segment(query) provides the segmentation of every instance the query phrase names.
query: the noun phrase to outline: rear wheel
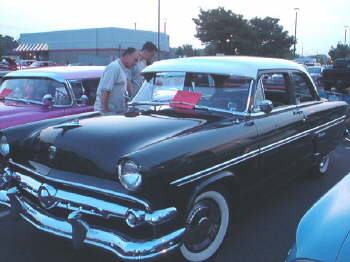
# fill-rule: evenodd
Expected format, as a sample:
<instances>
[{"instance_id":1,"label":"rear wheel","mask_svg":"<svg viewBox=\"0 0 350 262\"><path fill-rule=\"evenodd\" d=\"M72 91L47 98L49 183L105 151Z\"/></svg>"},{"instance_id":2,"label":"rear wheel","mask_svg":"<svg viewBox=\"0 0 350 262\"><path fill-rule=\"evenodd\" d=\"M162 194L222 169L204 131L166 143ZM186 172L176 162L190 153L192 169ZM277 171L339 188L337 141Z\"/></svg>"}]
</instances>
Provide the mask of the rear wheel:
<instances>
[{"instance_id":1,"label":"rear wheel","mask_svg":"<svg viewBox=\"0 0 350 262\"><path fill-rule=\"evenodd\" d=\"M187 229L183 244L180 249L181 253L186 260L191 261L204 261L212 257L218 250L222 244L228 231L230 218L230 210L227 196L222 190L215 190L205 191L197 196L191 209L188 214L187 221Z\"/></svg>"},{"instance_id":2,"label":"rear wheel","mask_svg":"<svg viewBox=\"0 0 350 262\"><path fill-rule=\"evenodd\" d=\"M323 176L327 174L328 169L330 161L330 156L328 153L328 155L321 157L321 158L318 162L312 169L312 176L317 177Z\"/></svg>"}]
</instances>

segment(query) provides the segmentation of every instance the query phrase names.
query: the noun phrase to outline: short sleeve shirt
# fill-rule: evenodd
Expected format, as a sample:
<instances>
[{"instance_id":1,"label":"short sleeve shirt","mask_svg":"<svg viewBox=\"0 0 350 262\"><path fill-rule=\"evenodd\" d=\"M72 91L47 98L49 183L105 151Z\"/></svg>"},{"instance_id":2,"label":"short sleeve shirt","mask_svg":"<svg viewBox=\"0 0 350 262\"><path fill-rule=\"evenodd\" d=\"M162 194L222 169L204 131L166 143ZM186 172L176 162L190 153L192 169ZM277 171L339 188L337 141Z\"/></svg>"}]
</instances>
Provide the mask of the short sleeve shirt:
<instances>
[{"instance_id":1,"label":"short sleeve shirt","mask_svg":"<svg viewBox=\"0 0 350 262\"><path fill-rule=\"evenodd\" d=\"M144 79L142 75L140 73L147 65L145 60L141 60L132 68L131 73L131 82L135 92L136 94L140 88Z\"/></svg>"},{"instance_id":2,"label":"short sleeve shirt","mask_svg":"<svg viewBox=\"0 0 350 262\"><path fill-rule=\"evenodd\" d=\"M96 99L94 109L98 111L103 111L101 100L101 93L103 90L111 92L109 97L108 106L109 110L113 112L124 112L126 109L126 105L124 95L126 91L127 85L127 70L120 60L121 59L117 59L117 60L111 63L106 67L100 80L99 85L97 91Z\"/></svg>"}]
</instances>

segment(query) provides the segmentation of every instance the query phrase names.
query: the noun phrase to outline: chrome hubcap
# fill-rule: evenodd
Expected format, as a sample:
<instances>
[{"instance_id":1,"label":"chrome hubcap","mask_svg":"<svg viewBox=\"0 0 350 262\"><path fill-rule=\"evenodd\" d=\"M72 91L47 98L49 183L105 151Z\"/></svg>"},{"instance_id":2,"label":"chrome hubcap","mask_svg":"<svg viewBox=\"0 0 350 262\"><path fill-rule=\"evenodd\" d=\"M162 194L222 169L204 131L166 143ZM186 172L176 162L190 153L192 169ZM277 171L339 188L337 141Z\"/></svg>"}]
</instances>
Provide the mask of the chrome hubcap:
<instances>
[{"instance_id":1,"label":"chrome hubcap","mask_svg":"<svg viewBox=\"0 0 350 262\"><path fill-rule=\"evenodd\" d=\"M319 171L322 173L326 172L328 168L329 162L330 159L328 155L326 156L324 156L320 162L319 165Z\"/></svg>"},{"instance_id":2,"label":"chrome hubcap","mask_svg":"<svg viewBox=\"0 0 350 262\"><path fill-rule=\"evenodd\" d=\"M194 252L200 252L205 249L213 242L217 235L219 231L221 219L220 211L218 205L214 201L207 199L198 202L192 209L188 217L187 222L187 232L184 240L184 244L189 251Z\"/></svg>"}]
</instances>

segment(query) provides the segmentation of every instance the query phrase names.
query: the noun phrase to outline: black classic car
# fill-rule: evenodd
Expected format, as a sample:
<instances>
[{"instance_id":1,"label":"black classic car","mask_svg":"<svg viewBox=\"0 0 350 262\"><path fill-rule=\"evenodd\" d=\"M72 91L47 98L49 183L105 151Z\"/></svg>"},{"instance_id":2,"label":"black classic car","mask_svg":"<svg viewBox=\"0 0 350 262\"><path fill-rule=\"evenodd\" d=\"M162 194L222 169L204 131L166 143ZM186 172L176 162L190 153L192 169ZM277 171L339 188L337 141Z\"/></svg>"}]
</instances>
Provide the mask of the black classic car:
<instances>
[{"instance_id":1,"label":"black classic car","mask_svg":"<svg viewBox=\"0 0 350 262\"><path fill-rule=\"evenodd\" d=\"M341 140L345 129L344 121L348 110L347 103L338 101L332 102L320 98L305 68L293 62L285 60L248 57L198 57L159 61L143 70L145 80L140 90L130 103L128 112L122 115L102 115L97 112L42 121L2 130L0 134L1 173L0 178L0 202L10 208L14 219L23 218L35 227L50 234L71 239L74 247L90 244L111 251L123 260L146 260L162 256L177 248L187 261L204 261L212 257L223 243L233 216L237 214L239 204L249 197L264 194L300 175L326 175L331 153Z\"/></svg>"}]
</instances>

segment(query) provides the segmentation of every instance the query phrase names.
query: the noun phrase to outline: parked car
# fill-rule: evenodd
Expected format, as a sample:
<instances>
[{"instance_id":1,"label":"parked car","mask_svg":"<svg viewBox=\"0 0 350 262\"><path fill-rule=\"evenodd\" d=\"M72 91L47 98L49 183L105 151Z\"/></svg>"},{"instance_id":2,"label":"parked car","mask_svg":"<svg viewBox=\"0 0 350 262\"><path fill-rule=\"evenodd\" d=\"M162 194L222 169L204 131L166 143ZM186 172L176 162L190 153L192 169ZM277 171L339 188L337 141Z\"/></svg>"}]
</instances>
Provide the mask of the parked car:
<instances>
[{"instance_id":1,"label":"parked car","mask_svg":"<svg viewBox=\"0 0 350 262\"><path fill-rule=\"evenodd\" d=\"M350 238L349 234L350 230L350 173L349 173L308 210L299 223L296 234L296 243L289 252L286 262L311 262L315 261L330 262L348 262L350 257Z\"/></svg>"},{"instance_id":2,"label":"parked car","mask_svg":"<svg viewBox=\"0 0 350 262\"><path fill-rule=\"evenodd\" d=\"M322 74L322 79L324 86L325 90L329 90L333 87L334 87L340 90L343 90L350 87L350 59L336 59L333 66L330 68L324 70Z\"/></svg>"},{"instance_id":3,"label":"parked car","mask_svg":"<svg viewBox=\"0 0 350 262\"><path fill-rule=\"evenodd\" d=\"M13 58L9 57L2 57L0 63L0 70L11 71L19 69L17 67L16 61Z\"/></svg>"},{"instance_id":4,"label":"parked car","mask_svg":"<svg viewBox=\"0 0 350 262\"><path fill-rule=\"evenodd\" d=\"M312 78L314 82L317 86L320 86L321 84L322 74L324 67L320 65L318 66L309 66L308 65L307 70Z\"/></svg>"},{"instance_id":5,"label":"parked car","mask_svg":"<svg viewBox=\"0 0 350 262\"><path fill-rule=\"evenodd\" d=\"M74 114L92 111L99 79L102 74L104 67L56 67L52 68L45 68L25 70L20 70L9 73L2 78L3 83L0 88L0 129L23 124L34 121Z\"/></svg>"},{"instance_id":6,"label":"parked car","mask_svg":"<svg viewBox=\"0 0 350 262\"><path fill-rule=\"evenodd\" d=\"M62 65L55 63L57 62L47 61L37 61L33 62L29 67L28 65L28 69L33 68L43 67L58 66L62 66Z\"/></svg>"},{"instance_id":7,"label":"parked car","mask_svg":"<svg viewBox=\"0 0 350 262\"><path fill-rule=\"evenodd\" d=\"M17 67L20 69L26 69L33 63L37 61L35 60L21 60L17 63Z\"/></svg>"},{"instance_id":8,"label":"parked car","mask_svg":"<svg viewBox=\"0 0 350 262\"><path fill-rule=\"evenodd\" d=\"M165 60L156 62L143 70L145 80L141 88L129 105L129 111L122 115L74 116L38 122L3 130L0 134L3 173L0 180L0 202L10 207L14 217L22 217L36 228L54 235L71 239L75 249L85 243L109 250L123 260L144 260L162 256L177 248L187 261L204 261L211 258L218 250L226 237L231 219L239 212L238 207L247 197L258 197L288 182L300 174L324 175L327 171L330 153L341 141L344 130L344 119L348 109L346 102L329 102L320 98L314 85L305 68L291 61L275 59L236 56L232 57L200 57ZM275 86L272 79L278 82Z\"/></svg>"}]
</instances>

